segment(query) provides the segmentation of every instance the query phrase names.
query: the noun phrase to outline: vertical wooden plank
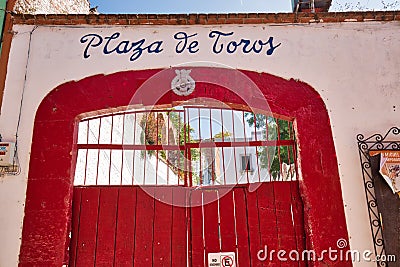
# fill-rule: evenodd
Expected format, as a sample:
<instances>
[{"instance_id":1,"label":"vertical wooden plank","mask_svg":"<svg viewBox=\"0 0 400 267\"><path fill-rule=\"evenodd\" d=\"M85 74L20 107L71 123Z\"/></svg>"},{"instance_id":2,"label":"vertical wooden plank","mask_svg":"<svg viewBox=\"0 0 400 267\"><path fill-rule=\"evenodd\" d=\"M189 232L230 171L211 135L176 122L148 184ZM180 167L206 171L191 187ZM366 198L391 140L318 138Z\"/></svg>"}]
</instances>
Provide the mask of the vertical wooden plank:
<instances>
[{"instance_id":1,"label":"vertical wooden plank","mask_svg":"<svg viewBox=\"0 0 400 267\"><path fill-rule=\"evenodd\" d=\"M190 196L191 211L190 222L191 232L190 230L191 236L191 252L190 254L191 258L191 262L190 266L198 266L200 267L205 266L205 259L203 237L203 229L202 196L202 190L193 190Z\"/></svg>"},{"instance_id":2,"label":"vertical wooden plank","mask_svg":"<svg viewBox=\"0 0 400 267\"><path fill-rule=\"evenodd\" d=\"M206 262L208 257L208 253L213 253L220 252L219 235L219 223L218 204L218 200L217 202L218 197L216 189L208 190L203 190L204 206L204 230L205 248Z\"/></svg>"},{"instance_id":3,"label":"vertical wooden plank","mask_svg":"<svg viewBox=\"0 0 400 267\"><path fill-rule=\"evenodd\" d=\"M189 189L182 187L173 187L173 196L172 219L172 230L171 237L172 241L171 254L171 266L187 266L188 251L187 234L189 219L187 214L188 210L186 206L187 202L187 193Z\"/></svg>"},{"instance_id":4,"label":"vertical wooden plank","mask_svg":"<svg viewBox=\"0 0 400 267\"><path fill-rule=\"evenodd\" d=\"M279 245L279 249L283 249L288 253L292 250L297 250L296 239L296 234L295 229L294 222L292 218L291 189L291 182L278 182L274 184L274 189L276 208L277 224ZM298 262L290 260L286 261L282 261L280 266L298 266ZM286 254L285 258L288 257Z\"/></svg>"},{"instance_id":5,"label":"vertical wooden plank","mask_svg":"<svg viewBox=\"0 0 400 267\"><path fill-rule=\"evenodd\" d=\"M258 208L257 191L249 192L248 188L246 188L246 195L248 222L249 234L250 256L251 257L250 262L252 267L260 267L265 265L257 258L257 252L265 246L261 243L260 222Z\"/></svg>"},{"instance_id":6,"label":"vertical wooden plank","mask_svg":"<svg viewBox=\"0 0 400 267\"><path fill-rule=\"evenodd\" d=\"M233 193L233 189L228 192L221 192L225 193L219 200L220 225L221 241L221 252L236 252L236 230L235 223L236 225L235 215ZM239 227L244 227L244 225Z\"/></svg>"},{"instance_id":7,"label":"vertical wooden plank","mask_svg":"<svg viewBox=\"0 0 400 267\"><path fill-rule=\"evenodd\" d=\"M155 195L155 206L154 229L153 254L153 267L162 266L171 266L171 245L172 214L172 187L156 187L154 197Z\"/></svg>"},{"instance_id":8,"label":"vertical wooden plank","mask_svg":"<svg viewBox=\"0 0 400 267\"><path fill-rule=\"evenodd\" d=\"M117 228L116 236L115 259L114 257L115 266L132 266L133 264L135 227L136 225L136 199L137 187L121 187L119 193L118 205Z\"/></svg>"},{"instance_id":9,"label":"vertical wooden plank","mask_svg":"<svg viewBox=\"0 0 400 267\"><path fill-rule=\"evenodd\" d=\"M153 239L154 217L154 198L147 193L147 192L151 193L152 189L151 187L146 187L146 191L139 187L137 190L137 201L136 224L135 240L134 259L134 266L152 266L153 252Z\"/></svg>"},{"instance_id":10,"label":"vertical wooden plank","mask_svg":"<svg viewBox=\"0 0 400 267\"><path fill-rule=\"evenodd\" d=\"M281 238L278 234L278 223L276 215L276 211L274 191L274 184L282 182L269 182L267 183L262 183L257 190L258 204L258 208L260 224L261 244L260 249L264 249L266 245L268 254L266 259L262 264L268 264L268 266L280 266L280 261L277 259L276 254L271 258L268 253L273 250L278 251L280 247L279 248L279 243ZM286 194L290 194L289 190Z\"/></svg>"},{"instance_id":11,"label":"vertical wooden plank","mask_svg":"<svg viewBox=\"0 0 400 267\"><path fill-rule=\"evenodd\" d=\"M98 228L96 250L95 259L96 257L95 265L101 267L112 266L114 261L115 236L116 232L117 201L118 201L118 187L101 187L100 190L99 207L98 224Z\"/></svg>"},{"instance_id":12,"label":"vertical wooden plank","mask_svg":"<svg viewBox=\"0 0 400 267\"><path fill-rule=\"evenodd\" d=\"M94 266L95 258L96 239L97 229L97 224L99 203L100 189L97 187L89 187L82 190L81 199L81 211L78 242L76 266Z\"/></svg>"},{"instance_id":13,"label":"vertical wooden plank","mask_svg":"<svg viewBox=\"0 0 400 267\"><path fill-rule=\"evenodd\" d=\"M302 201L300 195L299 189L299 185L298 181L291 181L291 195L292 211L294 224L296 243L297 250L301 254L306 248L306 238L304 224L304 210ZM307 266L306 261L301 261L300 257L299 266L303 267Z\"/></svg>"},{"instance_id":14,"label":"vertical wooden plank","mask_svg":"<svg viewBox=\"0 0 400 267\"><path fill-rule=\"evenodd\" d=\"M250 262L251 256L250 258L249 228L247 214L247 207L246 203L245 188L238 187L234 189L235 210L236 218L236 226L238 247L237 262L238 267L246 267L251 266Z\"/></svg>"},{"instance_id":15,"label":"vertical wooden plank","mask_svg":"<svg viewBox=\"0 0 400 267\"><path fill-rule=\"evenodd\" d=\"M71 266L75 266L76 262L77 250L78 246L79 226L80 219L81 205L81 200L82 188L76 186L73 190L72 212L71 234L70 249L69 247L70 254L69 265Z\"/></svg>"}]
</instances>

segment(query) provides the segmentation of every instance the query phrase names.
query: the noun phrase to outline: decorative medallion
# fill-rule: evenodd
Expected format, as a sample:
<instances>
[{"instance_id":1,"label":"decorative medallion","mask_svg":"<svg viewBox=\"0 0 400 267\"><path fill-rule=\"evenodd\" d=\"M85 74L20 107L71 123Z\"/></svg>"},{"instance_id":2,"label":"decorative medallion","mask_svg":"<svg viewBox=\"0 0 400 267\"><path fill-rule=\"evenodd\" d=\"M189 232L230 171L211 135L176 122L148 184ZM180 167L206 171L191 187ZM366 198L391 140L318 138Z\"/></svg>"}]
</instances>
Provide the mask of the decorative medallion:
<instances>
[{"instance_id":1,"label":"decorative medallion","mask_svg":"<svg viewBox=\"0 0 400 267\"><path fill-rule=\"evenodd\" d=\"M183 70L175 70L176 75L177 74L174 78L171 83L171 87L174 93L181 96L185 96L189 95L194 91L195 87L195 82L193 78L189 75L191 71L192 70L187 70L181 69Z\"/></svg>"}]
</instances>

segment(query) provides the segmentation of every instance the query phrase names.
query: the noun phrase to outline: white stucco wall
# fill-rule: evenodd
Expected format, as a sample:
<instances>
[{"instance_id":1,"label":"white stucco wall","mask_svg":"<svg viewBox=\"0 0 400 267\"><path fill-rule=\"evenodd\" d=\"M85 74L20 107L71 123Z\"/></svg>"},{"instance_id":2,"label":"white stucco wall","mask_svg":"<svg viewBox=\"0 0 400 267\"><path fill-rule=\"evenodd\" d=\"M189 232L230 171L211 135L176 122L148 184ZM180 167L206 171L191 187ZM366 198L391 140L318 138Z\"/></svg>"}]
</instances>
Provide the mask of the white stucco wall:
<instances>
[{"instance_id":1,"label":"white stucco wall","mask_svg":"<svg viewBox=\"0 0 400 267\"><path fill-rule=\"evenodd\" d=\"M29 157L35 113L38 106L47 93L60 84L101 73L107 74L125 70L163 68L193 61L210 61L236 68L269 73L286 78L295 78L306 82L318 91L325 102L330 116L338 160L351 248L359 250L373 250L371 235L355 135L362 133L368 136L377 132L384 132L392 126L400 124L400 22L349 22L332 24L270 25L181 26L106 26L102 27L84 26L56 27L40 26L33 31L28 58L29 39L33 26L14 25L15 34L12 44L4 97L0 120L1 133L4 141L14 141L21 95L24 88L24 98L19 135L19 153L22 172L17 176L7 176L0 180L0 238L2 245L0 252L0 267L16 266L18 259ZM137 40L145 37L148 41L163 40L163 53L144 55L132 63L127 55L103 55L100 48L90 50L91 56L87 59L82 58L85 46L80 43L81 36L91 33L110 35L116 31L121 32L121 39ZM272 35L276 43L283 43L271 56L239 53L233 54L222 53L217 55L212 53L213 40L208 37L210 30L233 31L236 39L245 38L266 40ZM172 36L180 30L191 34L198 33L199 52L191 55L186 52L178 55L174 52L177 42ZM376 266L375 263L361 262L353 266Z\"/></svg>"}]
</instances>

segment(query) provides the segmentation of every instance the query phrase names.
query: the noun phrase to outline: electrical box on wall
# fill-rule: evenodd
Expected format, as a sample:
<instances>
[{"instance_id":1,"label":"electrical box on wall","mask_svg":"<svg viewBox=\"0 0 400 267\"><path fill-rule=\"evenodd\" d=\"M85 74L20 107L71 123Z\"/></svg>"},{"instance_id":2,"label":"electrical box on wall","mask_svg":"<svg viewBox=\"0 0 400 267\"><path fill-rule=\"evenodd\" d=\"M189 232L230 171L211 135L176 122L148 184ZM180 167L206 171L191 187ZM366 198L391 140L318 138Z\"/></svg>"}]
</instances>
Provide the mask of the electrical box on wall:
<instances>
[{"instance_id":1,"label":"electrical box on wall","mask_svg":"<svg viewBox=\"0 0 400 267\"><path fill-rule=\"evenodd\" d=\"M15 164L14 160L15 144L10 142L0 142L0 166L12 166Z\"/></svg>"}]
</instances>

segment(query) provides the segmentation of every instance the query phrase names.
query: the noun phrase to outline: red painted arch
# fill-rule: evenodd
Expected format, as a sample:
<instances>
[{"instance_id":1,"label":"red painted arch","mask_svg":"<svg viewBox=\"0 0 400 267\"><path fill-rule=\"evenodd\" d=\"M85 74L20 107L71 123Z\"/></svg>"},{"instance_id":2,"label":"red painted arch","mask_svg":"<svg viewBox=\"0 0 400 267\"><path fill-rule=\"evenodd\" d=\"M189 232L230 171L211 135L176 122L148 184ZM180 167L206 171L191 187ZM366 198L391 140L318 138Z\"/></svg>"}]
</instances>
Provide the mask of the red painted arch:
<instances>
[{"instance_id":1,"label":"red painted arch","mask_svg":"<svg viewBox=\"0 0 400 267\"><path fill-rule=\"evenodd\" d=\"M79 116L100 110L122 107L128 105L142 83L162 70L144 70L123 72L107 75L92 76L76 82L69 82L59 86L50 92L42 101L37 111L35 120L28 179L25 213L19 262L21 266L61 266L67 254L65 248L68 241L68 227L71 216L71 207L75 151L74 140L77 136L76 125ZM302 179L300 183L304 209L307 238L307 249L314 249L318 255L329 248L336 249L336 241L341 238L348 239L340 182L336 157L328 114L323 101L315 90L307 84L293 80L286 80L275 76L247 71L241 71L257 85L268 102L272 112L295 119ZM209 97L225 102L246 105L238 95L220 85L198 83L194 93L187 97L178 96L170 91L158 100L158 104L168 104L174 101L186 100L197 97ZM233 77L230 69L200 68L192 71L191 76L197 80L212 76L217 79L230 81ZM145 104L151 103L158 88L154 88L154 92L148 90L136 101ZM318 262L314 266L352 266L351 262L331 262L327 259L323 262ZM251 106L262 109L258 96L252 96ZM175 74L172 70L164 75L167 87ZM240 94L251 94L245 86L240 88Z\"/></svg>"}]
</instances>

